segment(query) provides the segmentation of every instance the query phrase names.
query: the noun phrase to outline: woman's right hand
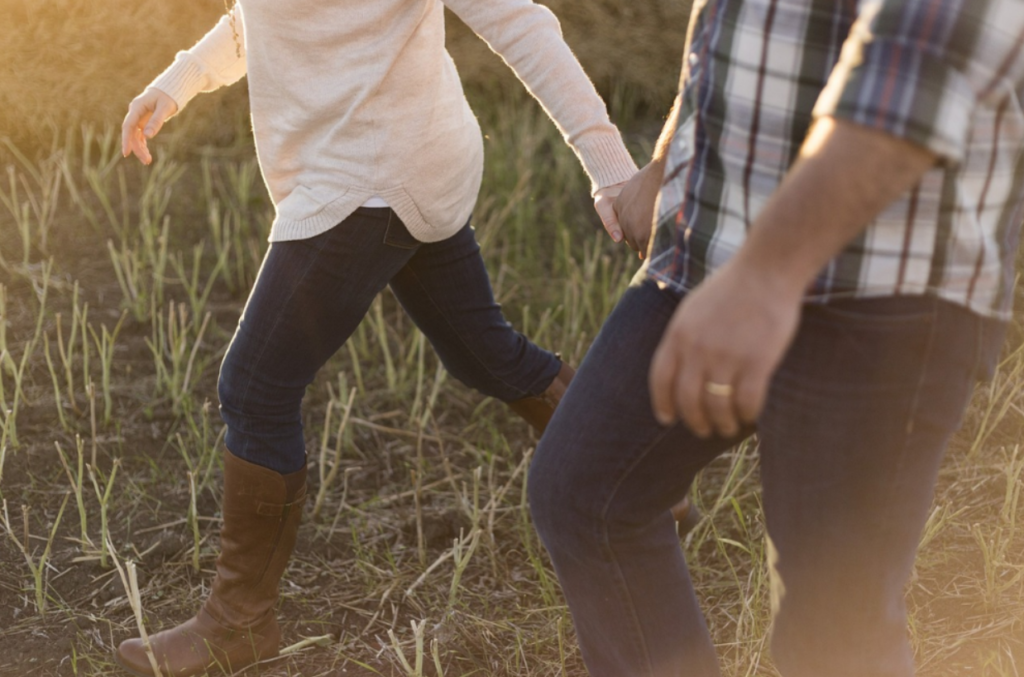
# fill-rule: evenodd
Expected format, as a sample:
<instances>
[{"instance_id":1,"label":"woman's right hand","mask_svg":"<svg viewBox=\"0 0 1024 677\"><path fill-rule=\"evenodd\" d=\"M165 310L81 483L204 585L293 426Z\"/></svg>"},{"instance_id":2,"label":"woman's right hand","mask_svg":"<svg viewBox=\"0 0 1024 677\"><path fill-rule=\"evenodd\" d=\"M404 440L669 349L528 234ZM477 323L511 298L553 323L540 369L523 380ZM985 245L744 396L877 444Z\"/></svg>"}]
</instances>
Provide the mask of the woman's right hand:
<instances>
[{"instance_id":1,"label":"woman's right hand","mask_svg":"<svg viewBox=\"0 0 1024 677\"><path fill-rule=\"evenodd\" d=\"M174 115L178 109L176 102L167 94L157 88L149 87L132 101L122 126L122 153L125 158L134 153L142 163L148 165L153 161L147 145L147 140L158 134L165 121Z\"/></svg>"}]
</instances>

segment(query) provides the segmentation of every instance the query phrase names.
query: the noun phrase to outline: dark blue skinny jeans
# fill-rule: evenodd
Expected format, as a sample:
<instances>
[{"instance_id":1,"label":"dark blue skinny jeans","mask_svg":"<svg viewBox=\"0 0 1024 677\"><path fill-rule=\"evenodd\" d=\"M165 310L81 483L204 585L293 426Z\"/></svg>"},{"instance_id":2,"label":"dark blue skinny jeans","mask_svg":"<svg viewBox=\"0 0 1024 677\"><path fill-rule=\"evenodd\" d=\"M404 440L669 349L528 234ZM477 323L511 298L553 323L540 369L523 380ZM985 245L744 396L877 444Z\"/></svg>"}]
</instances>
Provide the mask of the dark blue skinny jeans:
<instances>
[{"instance_id":1,"label":"dark blue skinny jeans","mask_svg":"<svg viewBox=\"0 0 1024 677\"><path fill-rule=\"evenodd\" d=\"M539 348L510 326L496 303L472 228L468 224L448 240L425 244L413 238L397 215L388 208L361 208L343 222L314 238L273 243L268 250L221 367L218 389L222 416L227 425L226 446L238 457L282 473L296 472L306 462L300 406L305 391L317 372L357 328L377 294L387 285L431 344L448 371L461 382L485 394L507 402L543 392L558 373L561 361L553 354Z\"/></svg>"},{"instance_id":2,"label":"dark blue skinny jeans","mask_svg":"<svg viewBox=\"0 0 1024 677\"><path fill-rule=\"evenodd\" d=\"M947 441L958 427L976 379L992 372L1006 327L936 298L919 296L846 301L805 307L797 336L771 383L767 405L757 424L768 545L773 619L771 646L776 665L785 677L909 677L914 673L907 635L904 595ZM572 614L584 659L593 677L710 677L719 675L716 653L695 595L669 510L680 499L696 473L739 439L698 439L683 424L662 428L652 415L647 382L650 358L681 298L647 281L628 290L601 330L542 439L529 474L529 499L535 524L552 559Z\"/></svg>"}]
</instances>

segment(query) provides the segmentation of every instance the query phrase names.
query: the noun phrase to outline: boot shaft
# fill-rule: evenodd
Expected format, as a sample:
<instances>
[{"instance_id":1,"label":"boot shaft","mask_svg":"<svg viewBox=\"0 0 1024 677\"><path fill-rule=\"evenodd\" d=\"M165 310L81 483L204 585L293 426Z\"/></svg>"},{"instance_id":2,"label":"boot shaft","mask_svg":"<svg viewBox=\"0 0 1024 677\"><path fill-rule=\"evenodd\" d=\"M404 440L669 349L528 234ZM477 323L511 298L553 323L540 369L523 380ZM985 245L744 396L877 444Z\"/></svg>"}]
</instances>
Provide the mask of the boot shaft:
<instances>
[{"instance_id":1,"label":"boot shaft","mask_svg":"<svg viewBox=\"0 0 1024 677\"><path fill-rule=\"evenodd\" d=\"M268 614L272 614L277 600L278 582L286 568L294 547L306 497L306 467L287 476L248 462L226 450L224 456L223 526L221 530L221 551L216 563L217 574L210 597L205 604L205 610L220 623L233 627L247 627L261 622Z\"/></svg>"}]
</instances>

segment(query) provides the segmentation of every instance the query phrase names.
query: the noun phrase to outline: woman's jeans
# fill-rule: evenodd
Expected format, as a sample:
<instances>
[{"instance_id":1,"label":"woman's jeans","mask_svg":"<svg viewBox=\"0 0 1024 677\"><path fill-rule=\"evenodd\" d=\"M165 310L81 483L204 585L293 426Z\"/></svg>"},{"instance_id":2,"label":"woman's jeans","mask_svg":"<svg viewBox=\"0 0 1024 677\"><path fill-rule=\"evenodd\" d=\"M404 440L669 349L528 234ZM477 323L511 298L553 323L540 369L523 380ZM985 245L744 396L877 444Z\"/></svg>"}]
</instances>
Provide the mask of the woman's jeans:
<instances>
[{"instance_id":1,"label":"woman's jeans","mask_svg":"<svg viewBox=\"0 0 1024 677\"><path fill-rule=\"evenodd\" d=\"M772 597L774 663L786 677L908 677L914 673L907 636L904 591L930 505L944 448L959 424L977 378L992 374L1005 326L933 297L895 297L805 306L797 336L771 383L767 405L757 424ZM681 298L648 282L629 289L600 332L541 441L529 475L529 497L535 524L554 564L570 608L586 664L594 677L694 677L719 675L715 651L693 589L669 509L679 500L697 472L740 439L698 439L682 424L664 428L654 419L647 390L650 358Z\"/></svg>"},{"instance_id":2,"label":"woman's jeans","mask_svg":"<svg viewBox=\"0 0 1024 677\"><path fill-rule=\"evenodd\" d=\"M286 474L299 469L306 463L300 406L305 391L317 372L355 330L378 293L388 284L407 313L428 339L446 368L455 378L489 396L508 401L542 393L558 373L561 364L555 355L539 348L509 326L495 300L472 228L468 225L446 241L425 244L413 238L396 214L388 208L361 208L334 228L310 239L271 244L221 367L218 389L222 416L227 425L226 446L236 455L248 461Z\"/></svg>"}]
</instances>

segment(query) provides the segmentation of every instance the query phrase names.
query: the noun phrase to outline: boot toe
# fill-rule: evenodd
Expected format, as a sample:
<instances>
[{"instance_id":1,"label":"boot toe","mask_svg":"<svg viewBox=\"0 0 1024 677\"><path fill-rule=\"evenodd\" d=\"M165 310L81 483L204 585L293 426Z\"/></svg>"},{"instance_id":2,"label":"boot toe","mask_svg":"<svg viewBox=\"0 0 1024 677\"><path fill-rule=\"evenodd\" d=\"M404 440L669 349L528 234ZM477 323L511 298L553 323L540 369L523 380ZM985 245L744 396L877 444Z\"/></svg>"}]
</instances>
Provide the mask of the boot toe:
<instances>
[{"instance_id":1,"label":"boot toe","mask_svg":"<svg viewBox=\"0 0 1024 677\"><path fill-rule=\"evenodd\" d=\"M196 621L192 620L174 628L150 635L149 641L163 677L190 677L201 674L206 674L211 666L216 667L216 662L209 651L210 639L190 630ZM122 642L115 653L115 659L118 665L136 677L156 677L141 638L132 638Z\"/></svg>"},{"instance_id":2,"label":"boot toe","mask_svg":"<svg viewBox=\"0 0 1024 677\"><path fill-rule=\"evenodd\" d=\"M121 668L138 677L150 677L154 675L142 641L139 637L122 641L115 653L115 661Z\"/></svg>"}]
</instances>

